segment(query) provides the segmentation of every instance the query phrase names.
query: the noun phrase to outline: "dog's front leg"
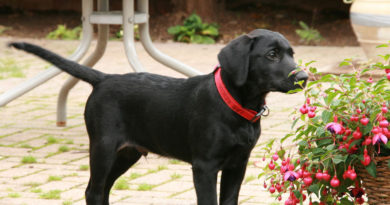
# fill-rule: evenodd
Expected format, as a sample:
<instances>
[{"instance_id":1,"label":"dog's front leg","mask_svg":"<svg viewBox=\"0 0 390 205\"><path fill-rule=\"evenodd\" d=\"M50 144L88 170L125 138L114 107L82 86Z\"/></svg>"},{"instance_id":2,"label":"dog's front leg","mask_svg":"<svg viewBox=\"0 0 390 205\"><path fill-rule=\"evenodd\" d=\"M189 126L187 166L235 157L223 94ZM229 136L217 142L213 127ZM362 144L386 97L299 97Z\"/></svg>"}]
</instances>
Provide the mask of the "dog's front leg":
<instances>
[{"instance_id":1,"label":"dog's front leg","mask_svg":"<svg viewBox=\"0 0 390 205\"><path fill-rule=\"evenodd\" d=\"M233 167L226 168L222 170L221 182L220 191L220 205L237 205L238 203L238 198L241 185L242 182L245 175L247 161L246 161L241 164L232 168Z\"/></svg>"},{"instance_id":2,"label":"dog's front leg","mask_svg":"<svg viewBox=\"0 0 390 205\"><path fill-rule=\"evenodd\" d=\"M218 204L217 199L217 194L216 187L217 181L218 169L213 166L212 165L211 167L209 163L205 163L201 162L203 163L194 163L192 168L193 172L193 178L196 191L197 199L197 204L200 205L216 205Z\"/></svg>"}]
</instances>

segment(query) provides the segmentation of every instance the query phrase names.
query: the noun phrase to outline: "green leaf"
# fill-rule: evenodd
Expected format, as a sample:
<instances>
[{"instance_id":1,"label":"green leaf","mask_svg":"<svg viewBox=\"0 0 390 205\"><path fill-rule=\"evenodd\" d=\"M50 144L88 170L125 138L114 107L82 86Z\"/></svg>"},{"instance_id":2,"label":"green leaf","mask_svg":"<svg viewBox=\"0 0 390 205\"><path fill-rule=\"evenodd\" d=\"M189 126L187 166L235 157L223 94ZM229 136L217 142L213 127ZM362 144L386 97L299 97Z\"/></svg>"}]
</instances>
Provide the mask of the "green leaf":
<instances>
[{"instance_id":1,"label":"green leaf","mask_svg":"<svg viewBox=\"0 0 390 205\"><path fill-rule=\"evenodd\" d=\"M363 95L363 92L360 92L357 94L356 95L352 100L352 103L354 101Z\"/></svg>"},{"instance_id":2,"label":"green leaf","mask_svg":"<svg viewBox=\"0 0 390 205\"><path fill-rule=\"evenodd\" d=\"M168 29L168 33L172 35L175 35L181 32L181 27L183 26L172 26L174 27L169 27Z\"/></svg>"},{"instance_id":3,"label":"green leaf","mask_svg":"<svg viewBox=\"0 0 390 205\"><path fill-rule=\"evenodd\" d=\"M316 68L312 67L310 67L309 70L310 72L315 74L316 73L318 72Z\"/></svg>"},{"instance_id":4,"label":"green leaf","mask_svg":"<svg viewBox=\"0 0 390 205\"><path fill-rule=\"evenodd\" d=\"M324 110L321 115L323 122L326 123L330 122L330 118L331 119L333 114L329 111L328 110Z\"/></svg>"},{"instance_id":5,"label":"green leaf","mask_svg":"<svg viewBox=\"0 0 390 205\"><path fill-rule=\"evenodd\" d=\"M317 141L317 145L320 147L322 147L333 143L333 140L331 139L325 139Z\"/></svg>"},{"instance_id":6,"label":"green leaf","mask_svg":"<svg viewBox=\"0 0 390 205\"><path fill-rule=\"evenodd\" d=\"M292 130L294 128L299 119L300 118L296 118L293 122L291 128Z\"/></svg>"},{"instance_id":7,"label":"green leaf","mask_svg":"<svg viewBox=\"0 0 390 205\"><path fill-rule=\"evenodd\" d=\"M308 187L308 191L312 192L312 193L316 194L317 197L319 197L319 192L320 188L318 184L313 184Z\"/></svg>"},{"instance_id":8,"label":"green leaf","mask_svg":"<svg viewBox=\"0 0 390 205\"><path fill-rule=\"evenodd\" d=\"M355 145L360 145L361 144L363 140L359 139L361 140L354 140L354 141L350 143L350 147L353 147Z\"/></svg>"},{"instance_id":9,"label":"green leaf","mask_svg":"<svg viewBox=\"0 0 390 205\"><path fill-rule=\"evenodd\" d=\"M310 65L311 64L317 62L314 60L312 60L306 63L305 64L306 67Z\"/></svg>"},{"instance_id":10,"label":"green leaf","mask_svg":"<svg viewBox=\"0 0 390 205\"><path fill-rule=\"evenodd\" d=\"M354 202L351 201L347 198L343 198L340 200L340 204L345 205L354 205Z\"/></svg>"},{"instance_id":11,"label":"green leaf","mask_svg":"<svg viewBox=\"0 0 390 205\"><path fill-rule=\"evenodd\" d=\"M333 82L335 77L333 74L329 74L322 76L319 80L319 82Z\"/></svg>"},{"instance_id":12,"label":"green leaf","mask_svg":"<svg viewBox=\"0 0 390 205\"><path fill-rule=\"evenodd\" d=\"M365 126L364 127L363 131L363 135L366 135L370 133L373 127L372 123L371 122L369 123Z\"/></svg>"},{"instance_id":13,"label":"green leaf","mask_svg":"<svg viewBox=\"0 0 390 205\"><path fill-rule=\"evenodd\" d=\"M390 60L390 54L385 54L387 55L378 55L381 57L386 61L388 61L389 58Z\"/></svg>"},{"instance_id":14,"label":"green leaf","mask_svg":"<svg viewBox=\"0 0 390 205\"><path fill-rule=\"evenodd\" d=\"M280 159L283 159L284 157L284 155L286 151L283 149L282 149L277 152L277 153Z\"/></svg>"},{"instance_id":15,"label":"green leaf","mask_svg":"<svg viewBox=\"0 0 390 205\"><path fill-rule=\"evenodd\" d=\"M302 120L300 121L305 121L305 119L306 115L301 115L300 119Z\"/></svg>"},{"instance_id":16,"label":"green leaf","mask_svg":"<svg viewBox=\"0 0 390 205\"><path fill-rule=\"evenodd\" d=\"M322 127L317 127L316 132L315 130L316 135L322 137L320 136L324 136L322 135L326 132L324 128Z\"/></svg>"},{"instance_id":17,"label":"green leaf","mask_svg":"<svg viewBox=\"0 0 390 205\"><path fill-rule=\"evenodd\" d=\"M320 148L314 148L313 150L312 148L312 153L315 155L321 155L325 153L324 149Z\"/></svg>"},{"instance_id":18,"label":"green leaf","mask_svg":"<svg viewBox=\"0 0 390 205\"><path fill-rule=\"evenodd\" d=\"M367 166L365 167L368 173L375 178L377 173L376 168L376 166L374 162L372 160L371 163Z\"/></svg>"},{"instance_id":19,"label":"green leaf","mask_svg":"<svg viewBox=\"0 0 390 205\"><path fill-rule=\"evenodd\" d=\"M376 48L387 47L389 46L386 44L382 44L377 46L376 47Z\"/></svg>"},{"instance_id":20,"label":"green leaf","mask_svg":"<svg viewBox=\"0 0 390 205\"><path fill-rule=\"evenodd\" d=\"M266 147L271 148L272 148L273 144L275 141L275 139L273 139L269 140L269 141L266 146Z\"/></svg>"},{"instance_id":21,"label":"green leaf","mask_svg":"<svg viewBox=\"0 0 390 205\"><path fill-rule=\"evenodd\" d=\"M262 176L266 174L266 172L262 172L258 175L258 179L262 177Z\"/></svg>"},{"instance_id":22,"label":"green leaf","mask_svg":"<svg viewBox=\"0 0 390 205\"><path fill-rule=\"evenodd\" d=\"M339 65L339 67L345 66L349 66L353 64L352 63L347 61L342 61Z\"/></svg>"},{"instance_id":23,"label":"green leaf","mask_svg":"<svg viewBox=\"0 0 390 205\"><path fill-rule=\"evenodd\" d=\"M296 88L298 89L291 90L286 93L291 94L297 93L302 91L302 88Z\"/></svg>"},{"instance_id":24,"label":"green leaf","mask_svg":"<svg viewBox=\"0 0 390 205\"><path fill-rule=\"evenodd\" d=\"M300 85L298 86L303 87L303 83L306 81L302 80L301 81L295 82L294 81L294 85Z\"/></svg>"},{"instance_id":25,"label":"green leaf","mask_svg":"<svg viewBox=\"0 0 390 205\"><path fill-rule=\"evenodd\" d=\"M300 146L304 146L304 147L308 146L308 145L307 141L303 141L305 140L301 141L297 144Z\"/></svg>"},{"instance_id":26,"label":"green leaf","mask_svg":"<svg viewBox=\"0 0 390 205\"><path fill-rule=\"evenodd\" d=\"M299 199L303 196L302 195L299 190L294 190L293 192L297 199Z\"/></svg>"},{"instance_id":27,"label":"green leaf","mask_svg":"<svg viewBox=\"0 0 390 205\"><path fill-rule=\"evenodd\" d=\"M347 155L343 156L341 155L337 155L332 158L332 159L335 164L337 164L345 162L348 156Z\"/></svg>"},{"instance_id":28,"label":"green leaf","mask_svg":"<svg viewBox=\"0 0 390 205\"><path fill-rule=\"evenodd\" d=\"M372 122L376 119L378 115L381 111L382 110L377 109L379 110L374 111L370 116L370 122ZM372 127L372 124L371 125Z\"/></svg>"},{"instance_id":29,"label":"green leaf","mask_svg":"<svg viewBox=\"0 0 390 205\"><path fill-rule=\"evenodd\" d=\"M335 145L331 144L332 145L328 145L326 148L326 150L330 151L335 149Z\"/></svg>"},{"instance_id":30,"label":"green leaf","mask_svg":"<svg viewBox=\"0 0 390 205\"><path fill-rule=\"evenodd\" d=\"M210 37L206 36L202 36L202 43L205 44L214 44L215 42L215 40Z\"/></svg>"},{"instance_id":31,"label":"green leaf","mask_svg":"<svg viewBox=\"0 0 390 205\"><path fill-rule=\"evenodd\" d=\"M324 98L326 105L330 105L328 104L332 103L333 99L340 93L334 92L332 93L330 93Z\"/></svg>"},{"instance_id":32,"label":"green leaf","mask_svg":"<svg viewBox=\"0 0 390 205\"><path fill-rule=\"evenodd\" d=\"M206 35L214 36L218 36L219 34L218 30L217 28L212 26L208 26L206 29L201 31L201 34Z\"/></svg>"},{"instance_id":33,"label":"green leaf","mask_svg":"<svg viewBox=\"0 0 390 205\"><path fill-rule=\"evenodd\" d=\"M333 107L338 107L340 105L341 101L342 100L337 99L332 101L330 106Z\"/></svg>"},{"instance_id":34,"label":"green leaf","mask_svg":"<svg viewBox=\"0 0 390 205\"><path fill-rule=\"evenodd\" d=\"M282 143L287 139L292 136L294 135L292 134L287 134L279 141Z\"/></svg>"},{"instance_id":35,"label":"green leaf","mask_svg":"<svg viewBox=\"0 0 390 205\"><path fill-rule=\"evenodd\" d=\"M198 35L196 34L192 36L191 42L201 44L199 43L203 43L203 39L201 35Z\"/></svg>"},{"instance_id":36,"label":"green leaf","mask_svg":"<svg viewBox=\"0 0 390 205\"><path fill-rule=\"evenodd\" d=\"M182 33L177 36L177 41L181 42L185 42L189 43L190 41L190 40L189 36L184 33Z\"/></svg>"}]
</instances>

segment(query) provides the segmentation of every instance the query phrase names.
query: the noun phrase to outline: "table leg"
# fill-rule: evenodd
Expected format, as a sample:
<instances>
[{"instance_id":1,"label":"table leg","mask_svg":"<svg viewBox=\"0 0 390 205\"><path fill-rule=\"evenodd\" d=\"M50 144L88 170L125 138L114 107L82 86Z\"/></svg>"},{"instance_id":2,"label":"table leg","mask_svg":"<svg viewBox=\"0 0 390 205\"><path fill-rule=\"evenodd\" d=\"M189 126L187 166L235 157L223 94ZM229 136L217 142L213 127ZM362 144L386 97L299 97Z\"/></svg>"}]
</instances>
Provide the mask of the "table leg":
<instances>
[{"instance_id":1,"label":"table leg","mask_svg":"<svg viewBox=\"0 0 390 205\"><path fill-rule=\"evenodd\" d=\"M125 52L129 63L135 72L143 72L145 71L137 56L134 43L134 1L132 0L123 0L122 8L123 10L122 14L123 16L123 41L125 49Z\"/></svg>"},{"instance_id":2,"label":"table leg","mask_svg":"<svg viewBox=\"0 0 390 205\"><path fill-rule=\"evenodd\" d=\"M0 95L0 107L5 105L26 93L42 84L61 73L62 71L53 66L48 69L42 72L33 78L28 80L14 88ZM77 61L81 59L86 53L90 45L92 39L92 35L93 29L91 24L87 26L83 26L83 36L81 42L79 46L73 54L68 57L70 60ZM93 2L90 0L83 0L82 4L83 8L83 12L85 16L89 16L92 12L92 5L88 5Z\"/></svg>"},{"instance_id":3,"label":"table leg","mask_svg":"<svg viewBox=\"0 0 390 205\"><path fill-rule=\"evenodd\" d=\"M149 29L149 25L148 20L146 23L140 24L139 25L140 39L145 49L149 54L151 56L157 61L175 70L180 73L185 74L183 75L190 76L200 75L203 74L199 71L189 66L184 64L173 58L168 56L161 52L154 46L150 37ZM137 11L144 13L148 13L148 0L137 0Z\"/></svg>"},{"instance_id":4,"label":"table leg","mask_svg":"<svg viewBox=\"0 0 390 205\"><path fill-rule=\"evenodd\" d=\"M97 44L94 51L82 64L91 67L95 65L101 58L105 52L107 43L109 36L109 25L103 24L98 24L98 33ZM61 89L59 95L57 105L57 126L62 127L66 126L66 106L68 94L71 89L78 83L79 79L75 78L71 76L65 83ZM98 11L108 11L109 5L107 0L98 0Z\"/></svg>"}]
</instances>

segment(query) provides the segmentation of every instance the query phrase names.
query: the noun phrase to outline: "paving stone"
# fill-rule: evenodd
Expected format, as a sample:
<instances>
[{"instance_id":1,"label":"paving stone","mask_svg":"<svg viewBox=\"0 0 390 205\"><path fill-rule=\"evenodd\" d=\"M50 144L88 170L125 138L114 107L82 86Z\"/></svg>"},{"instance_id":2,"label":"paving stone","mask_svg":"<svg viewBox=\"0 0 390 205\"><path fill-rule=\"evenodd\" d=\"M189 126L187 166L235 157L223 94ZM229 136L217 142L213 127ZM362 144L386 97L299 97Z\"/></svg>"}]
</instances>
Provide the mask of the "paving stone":
<instances>
[{"instance_id":1,"label":"paving stone","mask_svg":"<svg viewBox=\"0 0 390 205\"><path fill-rule=\"evenodd\" d=\"M15 162L11 162L3 160L1 161L0 162L0 170L10 169L11 168L19 164L20 163Z\"/></svg>"},{"instance_id":2,"label":"paving stone","mask_svg":"<svg viewBox=\"0 0 390 205\"><path fill-rule=\"evenodd\" d=\"M21 148L3 147L0 147L0 155L3 156L25 156L29 155L28 153L30 150L31 149Z\"/></svg>"},{"instance_id":3,"label":"paving stone","mask_svg":"<svg viewBox=\"0 0 390 205\"><path fill-rule=\"evenodd\" d=\"M162 191L173 192L173 193L182 191L183 190L187 190L193 188L194 188L194 186L192 182L187 182L179 180L175 180L162 185L158 186L152 190L158 191Z\"/></svg>"},{"instance_id":4,"label":"paving stone","mask_svg":"<svg viewBox=\"0 0 390 205\"><path fill-rule=\"evenodd\" d=\"M33 173L38 171L40 170L29 168L20 168L16 167L18 168L14 168L6 170L0 172L0 177L6 177L10 178L19 177L25 176Z\"/></svg>"},{"instance_id":5,"label":"paving stone","mask_svg":"<svg viewBox=\"0 0 390 205\"><path fill-rule=\"evenodd\" d=\"M1 140L1 144L4 145L22 144L28 144L28 140L29 141L35 138L39 137L39 135L37 135L31 134L27 135L23 133L19 134L20 133L12 135L11 135L7 137L2 138Z\"/></svg>"},{"instance_id":6,"label":"paving stone","mask_svg":"<svg viewBox=\"0 0 390 205\"><path fill-rule=\"evenodd\" d=\"M31 198L3 198L5 199L0 199L0 205L34 205L32 204L41 205L49 205L58 204L62 204L62 200L50 200Z\"/></svg>"},{"instance_id":7,"label":"paving stone","mask_svg":"<svg viewBox=\"0 0 390 205\"><path fill-rule=\"evenodd\" d=\"M115 205L196 205L196 201L194 200L173 199L161 198L144 198L140 199L136 198L128 198L122 201L112 203Z\"/></svg>"},{"instance_id":8,"label":"paving stone","mask_svg":"<svg viewBox=\"0 0 390 205\"><path fill-rule=\"evenodd\" d=\"M84 199L82 200L85 204L84 196L85 198L85 192L86 186L85 185L81 186L65 191L61 193L61 198L65 200L71 200Z\"/></svg>"},{"instance_id":9,"label":"paving stone","mask_svg":"<svg viewBox=\"0 0 390 205\"><path fill-rule=\"evenodd\" d=\"M47 139L43 137L35 139L34 139L26 143L27 144L28 144L33 147L39 147L45 145L47 141ZM37 151L36 152L37 154Z\"/></svg>"},{"instance_id":10,"label":"paving stone","mask_svg":"<svg viewBox=\"0 0 390 205\"><path fill-rule=\"evenodd\" d=\"M44 174L41 172L39 172L39 173L26 176L22 177L19 178L14 180L14 184L15 183L23 185L34 183L38 184L42 184L47 182L48 176Z\"/></svg>"},{"instance_id":11,"label":"paving stone","mask_svg":"<svg viewBox=\"0 0 390 205\"><path fill-rule=\"evenodd\" d=\"M168 181L171 180L171 176L170 174L171 172L167 170L163 170L152 174L148 174L146 175L133 180L130 182L137 184L146 184L157 185Z\"/></svg>"},{"instance_id":12,"label":"paving stone","mask_svg":"<svg viewBox=\"0 0 390 205\"><path fill-rule=\"evenodd\" d=\"M68 163L70 165L75 165L79 167L81 165L88 165L89 167L89 154L88 154L84 152L81 152L83 153L79 153L83 155L82 158Z\"/></svg>"},{"instance_id":13,"label":"paving stone","mask_svg":"<svg viewBox=\"0 0 390 205\"><path fill-rule=\"evenodd\" d=\"M175 194L177 194L171 198L178 199L196 199L196 194L195 189L185 190L180 189L179 192L173 193ZM184 193L181 193L182 192ZM179 193L181 194L178 194Z\"/></svg>"},{"instance_id":14,"label":"paving stone","mask_svg":"<svg viewBox=\"0 0 390 205\"><path fill-rule=\"evenodd\" d=\"M65 163L69 161L66 159L56 159L46 158L45 160L44 158L44 163L55 164L56 164L60 165Z\"/></svg>"},{"instance_id":15,"label":"paving stone","mask_svg":"<svg viewBox=\"0 0 390 205\"><path fill-rule=\"evenodd\" d=\"M85 153L76 152L72 150L67 152L66 152L54 155L55 156L49 157L52 160L60 160L64 159L68 162L70 162L86 156L86 155L89 156ZM73 147L67 146L71 149Z\"/></svg>"},{"instance_id":16,"label":"paving stone","mask_svg":"<svg viewBox=\"0 0 390 205\"><path fill-rule=\"evenodd\" d=\"M65 181L61 180L62 181L53 181L49 182L37 187L38 188L42 189L45 192L52 190L59 190L64 191L68 190L73 187L78 186L79 186L80 183L70 182Z\"/></svg>"}]
</instances>

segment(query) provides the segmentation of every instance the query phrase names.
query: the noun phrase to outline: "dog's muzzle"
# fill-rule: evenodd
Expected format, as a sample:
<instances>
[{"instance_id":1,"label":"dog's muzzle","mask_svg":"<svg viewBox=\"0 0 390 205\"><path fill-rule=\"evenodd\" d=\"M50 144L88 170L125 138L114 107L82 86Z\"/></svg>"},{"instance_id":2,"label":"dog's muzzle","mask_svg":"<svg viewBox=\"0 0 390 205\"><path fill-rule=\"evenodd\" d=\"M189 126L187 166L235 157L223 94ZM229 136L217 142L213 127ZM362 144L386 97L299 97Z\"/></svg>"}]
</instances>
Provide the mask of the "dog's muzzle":
<instances>
[{"instance_id":1,"label":"dog's muzzle","mask_svg":"<svg viewBox=\"0 0 390 205\"><path fill-rule=\"evenodd\" d=\"M304 81L303 82L303 87L305 87L308 79L309 78L308 74L304 71L301 71L297 73L294 77L296 82Z\"/></svg>"}]
</instances>

